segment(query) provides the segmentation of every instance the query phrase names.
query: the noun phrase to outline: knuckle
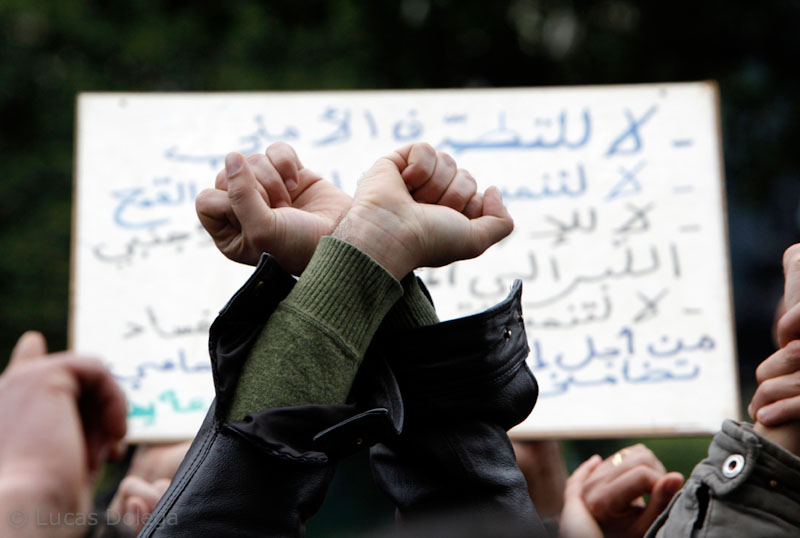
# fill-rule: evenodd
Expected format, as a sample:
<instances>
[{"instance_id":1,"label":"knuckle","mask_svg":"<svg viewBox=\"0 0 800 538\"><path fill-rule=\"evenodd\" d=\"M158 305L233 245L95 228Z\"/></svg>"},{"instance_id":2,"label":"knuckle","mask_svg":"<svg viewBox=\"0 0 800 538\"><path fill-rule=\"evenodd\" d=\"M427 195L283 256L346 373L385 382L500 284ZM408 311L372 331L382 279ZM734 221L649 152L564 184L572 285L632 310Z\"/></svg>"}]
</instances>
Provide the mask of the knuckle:
<instances>
[{"instance_id":1,"label":"knuckle","mask_svg":"<svg viewBox=\"0 0 800 538\"><path fill-rule=\"evenodd\" d=\"M118 487L119 492L124 496L130 495L133 490L136 489L140 479L133 475L128 475L121 481Z\"/></svg>"},{"instance_id":2,"label":"knuckle","mask_svg":"<svg viewBox=\"0 0 800 538\"><path fill-rule=\"evenodd\" d=\"M477 182L470 172L467 170L462 168L462 169L457 170L463 178L476 190L477 190Z\"/></svg>"},{"instance_id":3,"label":"knuckle","mask_svg":"<svg viewBox=\"0 0 800 538\"><path fill-rule=\"evenodd\" d=\"M759 384L765 381L767 373L766 370L767 367L765 365L766 361L763 361L756 369L755 374L756 380Z\"/></svg>"},{"instance_id":4,"label":"knuckle","mask_svg":"<svg viewBox=\"0 0 800 538\"><path fill-rule=\"evenodd\" d=\"M469 201L471 196L468 192L464 192L456 189L450 189L443 198L442 203L447 206L454 207L460 209L466 206Z\"/></svg>"},{"instance_id":5,"label":"knuckle","mask_svg":"<svg viewBox=\"0 0 800 538\"><path fill-rule=\"evenodd\" d=\"M228 191L228 195L230 200L232 204L238 204L246 200L248 196L248 189L244 185L238 184L231 185Z\"/></svg>"},{"instance_id":6,"label":"knuckle","mask_svg":"<svg viewBox=\"0 0 800 538\"><path fill-rule=\"evenodd\" d=\"M800 366L800 340L792 340L781 350L783 351L782 355L785 355L784 359L789 365L794 366Z\"/></svg>"},{"instance_id":7,"label":"knuckle","mask_svg":"<svg viewBox=\"0 0 800 538\"><path fill-rule=\"evenodd\" d=\"M756 396L754 396L754 400L758 396L760 400L764 401L772 399L773 395L778 388L780 384L779 378L769 378L760 383L756 391Z\"/></svg>"},{"instance_id":8,"label":"knuckle","mask_svg":"<svg viewBox=\"0 0 800 538\"><path fill-rule=\"evenodd\" d=\"M778 320L776 326L776 330L778 335L782 335L791 334L795 329L797 324L797 320L792 316L791 317L788 312L782 315ZM794 342L795 341L790 341L790 344Z\"/></svg>"},{"instance_id":9,"label":"knuckle","mask_svg":"<svg viewBox=\"0 0 800 538\"><path fill-rule=\"evenodd\" d=\"M437 152L437 159L443 163L446 167L451 168L456 168L456 162L454 158L445 152Z\"/></svg>"},{"instance_id":10,"label":"knuckle","mask_svg":"<svg viewBox=\"0 0 800 538\"><path fill-rule=\"evenodd\" d=\"M214 189L204 189L198 193L195 199L195 202L198 207L206 205L210 198L214 196Z\"/></svg>"},{"instance_id":11,"label":"knuckle","mask_svg":"<svg viewBox=\"0 0 800 538\"><path fill-rule=\"evenodd\" d=\"M607 495L600 495L592 493L584 496L584 501L590 512L594 515L603 515L609 512L609 501Z\"/></svg>"},{"instance_id":12,"label":"knuckle","mask_svg":"<svg viewBox=\"0 0 800 538\"><path fill-rule=\"evenodd\" d=\"M272 163L275 168L282 169L292 167L293 163L293 159L291 155L284 147L269 154L269 159Z\"/></svg>"},{"instance_id":13,"label":"knuckle","mask_svg":"<svg viewBox=\"0 0 800 538\"><path fill-rule=\"evenodd\" d=\"M415 149L420 152L424 154L431 155L435 155L436 153L435 149L427 142L420 142L415 145Z\"/></svg>"}]
</instances>

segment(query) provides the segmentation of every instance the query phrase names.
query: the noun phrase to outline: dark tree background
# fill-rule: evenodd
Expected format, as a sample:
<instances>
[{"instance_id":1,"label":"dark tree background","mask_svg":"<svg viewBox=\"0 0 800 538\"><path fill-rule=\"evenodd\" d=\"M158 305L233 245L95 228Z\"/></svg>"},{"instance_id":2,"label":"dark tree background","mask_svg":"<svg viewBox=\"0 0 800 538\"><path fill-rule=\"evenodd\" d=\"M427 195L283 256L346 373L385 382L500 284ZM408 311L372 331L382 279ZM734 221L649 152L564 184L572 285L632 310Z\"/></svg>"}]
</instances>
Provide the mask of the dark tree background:
<instances>
[{"instance_id":1,"label":"dark tree background","mask_svg":"<svg viewBox=\"0 0 800 538\"><path fill-rule=\"evenodd\" d=\"M83 1L63 0L1 0L0 5L0 226L0 365L20 333L32 327L45 333L53 350L66 346L69 287L74 111L78 91L203 91L495 87L717 80L721 91L729 225L743 400L750 399L754 366L771 352L770 325L782 284L779 261L782 250L798 238L800 150L797 53L800 46L800 1L790 0L755 3L740 0L655 2L566 0L381 0L294 0L211 2L172 0Z\"/></svg>"}]
</instances>

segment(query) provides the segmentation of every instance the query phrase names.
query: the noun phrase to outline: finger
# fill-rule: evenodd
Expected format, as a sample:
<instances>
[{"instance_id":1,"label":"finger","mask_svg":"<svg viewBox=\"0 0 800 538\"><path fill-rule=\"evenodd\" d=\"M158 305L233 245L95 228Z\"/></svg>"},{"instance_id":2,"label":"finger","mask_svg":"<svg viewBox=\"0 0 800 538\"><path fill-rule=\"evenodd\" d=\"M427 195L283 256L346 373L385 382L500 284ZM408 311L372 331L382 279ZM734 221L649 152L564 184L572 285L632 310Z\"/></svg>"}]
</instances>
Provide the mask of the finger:
<instances>
[{"instance_id":1,"label":"finger","mask_svg":"<svg viewBox=\"0 0 800 538\"><path fill-rule=\"evenodd\" d=\"M313 171L306 168L303 168L298 171L298 186L290 193L293 201L293 205L297 207L302 207L307 201L303 195L305 194L307 189L319 181L325 181L320 175Z\"/></svg>"},{"instance_id":2,"label":"finger","mask_svg":"<svg viewBox=\"0 0 800 538\"><path fill-rule=\"evenodd\" d=\"M126 502L129 497L139 497L149 501L153 501L157 502L160 496L152 484L140 476L132 475L127 475L120 483L118 487L118 492Z\"/></svg>"},{"instance_id":3,"label":"finger","mask_svg":"<svg viewBox=\"0 0 800 538\"><path fill-rule=\"evenodd\" d=\"M748 408L749 413L757 413L760 408L782 399L788 398L800 395L800 372L792 372L791 374L770 378L759 384Z\"/></svg>"},{"instance_id":4,"label":"finger","mask_svg":"<svg viewBox=\"0 0 800 538\"><path fill-rule=\"evenodd\" d=\"M239 153L229 153L226 157L226 168L228 179L228 194L233 212L241 226L243 231L247 229L252 230L269 230L269 224L268 220L271 215L271 210L256 188L257 182L252 170L245 159Z\"/></svg>"},{"instance_id":5,"label":"finger","mask_svg":"<svg viewBox=\"0 0 800 538\"><path fill-rule=\"evenodd\" d=\"M583 487L587 480L600 464L604 461L599 455L595 454L581 464L570 476L567 480L565 488L565 499L568 497L582 497L582 493Z\"/></svg>"},{"instance_id":6,"label":"finger","mask_svg":"<svg viewBox=\"0 0 800 538\"><path fill-rule=\"evenodd\" d=\"M35 331L27 331L20 336L11 353L9 361L9 365L45 355L47 354L47 348L46 341L42 333Z\"/></svg>"},{"instance_id":7,"label":"finger","mask_svg":"<svg viewBox=\"0 0 800 538\"><path fill-rule=\"evenodd\" d=\"M466 206L462 212L467 218L472 219L479 217L483 211L483 194L477 191L473 196L468 202Z\"/></svg>"},{"instance_id":8,"label":"finger","mask_svg":"<svg viewBox=\"0 0 800 538\"><path fill-rule=\"evenodd\" d=\"M205 189L198 194L195 201L196 212L201 223L208 233L214 238L224 229L232 225L238 229L242 228L234 213L228 193L225 191L217 189Z\"/></svg>"},{"instance_id":9,"label":"finger","mask_svg":"<svg viewBox=\"0 0 800 538\"><path fill-rule=\"evenodd\" d=\"M462 169L458 169L455 176L445 191L439 199L438 204L448 207L463 213L469 202L475 195L477 191L477 183L469 172Z\"/></svg>"},{"instance_id":10,"label":"finger","mask_svg":"<svg viewBox=\"0 0 800 538\"><path fill-rule=\"evenodd\" d=\"M299 183L298 173L303 167L293 147L283 142L275 142L266 149L266 155L282 179L285 188L289 191L296 189Z\"/></svg>"},{"instance_id":11,"label":"finger","mask_svg":"<svg viewBox=\"0 0 800 538\"><path fill-rule=\"evenodd\" d=\"M67 357L59 364L68 370L71 376L76 382L77 396L86 438L89 469L93 471L98 469L113 450L115 445L123 438L126 432L126 424L127 408L124 394L107 369L97 360L78 357Z\"/></svg>"},{"instance_id":12,"label":"finger","mask_svg":"<svg viewBox=\"0 0 800 538\"><path fill-rule=\"evenodd\" d=\"M283 179L280 174L275 168L266 155L262 154L252 154L245 159L256 180L255 187L257 191L268 206L273 208L286 207L291 205L289 192L284 183Z\"/></svg>"},{"instance_id":13,"label":"finger","mask_svg":"<svg viewBox=\"0 0 800 538\"><path fill-rule=\"evenodd\" d=\"M603 497L607 494L608 488L614 485L619 478L632 470L647 468L653 471L658 476L664 475L666 471L658 458L644 445L640 443L635 445L627 447L608 457L603 462L596 470L584 488L584 499L594 499L598 496ZM594 515L599 514L593 510ZM644 506L643 500L640 506ZM632 499L627 501L630 503Z\"/></svg>"},{"instance_id":14,"label":"finger","mask_svg":"<svg viewBox=\"0 0 800 538\"><path fill-rule=\"evenodd\" d=\"M633 468L640 466L646 466L662 474L666 473L666 470L661 462L650 449L640 442L621 450L605 460L595 476L606 475L611 476L617 476L622 474ZM605 476L601 478L607 479Z\"/></svg>"},{"instance_id":15,"label":"finger","mask_svg":"<svg viewBox=\"0 0 800 538\"><path fill-rule=\"evenodd\" d=\"M160 500L160 499L164 494L169 487L171 483L171 479L165 478L160 478L152 483L153 488L156 493L158 497L156 501Z\"/></svg>"},{"instance_id":16,"label":"finger","mask_svg":"<svg viewBox=\"0 0 800 538\"><path fill-rule=\"evenodd\" d=\"M640 510L640 514L634 520L629 522L627 526L627 535L634 536L644 536L647 530L664 510L666 510L673 497L682 487L683 477L680 473L671 473L663 477L654 485L649 501L645 507Z\"/></svg>"},{"instance_id":17,"label":"finger","mask_svg":"<svg viewBox=\"0 0 800 538\"><path fill-rule=\"evenodd\" d=\"M143 498L136 497L129 497L125 503L125 513L122 519L125 523L137 533L142 530L146 518L150 513L147 509L147 505Z\"/></svg>"},{"instance_id":18,"label":"finger","mask_svg":"<svg viewBox=\"0 0 800 538\"><path fill-rule=\"evenodd\" d=\"M284 178L272 162L268 156L262 153L256 153L248 155L246 161L256 179L255 188L269 207L277 208L282 207L288 207L293 204L291 197L284 181ZM292 176L291 180L296 187L297 169L287 171ZM276 155L275 159L280 162L282 167L287 167L284 161L286 157L281 155Z\"/></svg>"},{"instance_id":19,"label":"finger","mask_svg":"<svg viewBox=\"0 0 800 538\"><path fill-rule=\"evenodd\" d=\"M400 172L401 166L399 162L400 158L396 152L385 156L378 159L362 177L359 181L359 185L356 191L356 196L358 196L359 191L369 185L371 190L373 184L377 183L382 188L391 187L394 183L396 188L402 184L403 188L407 188Z\"/></svg>"},{"instance_id":20,"label":"finger","mask_svg":"<svg viewBox=\"0 0 800 538\"><path fill-rule=\"evenodd\" d=\"M644 536L646 531L660 514L666 510L673 497L682 487L684 479L680 473L672 472L661 477L653 486L649 501L639 517L634 524L631 535L636 536Z\"/></svg>"},{"instance_id":21,"label":"finger","mask_svg":"<svg viewBox=\"0 0 800 538\"><path fill-rule=\"evenodd\" d=\"M219 171L215 179L215 188L220 190L227 191L227 174L224 168Z\"/></svg>"},{"instance_id":22,"label":"finger","mask_svg":"<svg viewBox=\"0 0 800 538\"><path fill-rule=\"evenodd\" d=\"M770 427L778 426L788 422L796 421L800 420L800 396L794 396L794 397L782 399L761 407L755 414L757 420L764 425Z\"/></svg>"},{"instance_id":23,"label":"finger","mask_svg":"<svg viewBox=\"0 0 800 538\"><path fill-rule=\"evenodd\" d=\"M564 495L564 505L560 520L558 537L563 538L603 538L603 533L593 516L589 512L582 498L582 489L586 480L602 461L600 455L594 455L579 466L567 480Z\"/></svg>"},{"instance_id":24,"label":"finger","mask_svg":"<svg viewBox=\"0 0 800 538\"><path fill-rule=\"evenodd\" d=\"M609 517L617 517L626 515L639 509L633 504L644 495L650 493L657 480L664 475L646 466L638 466L628 470L607 483L584 492L584 500L592 513L599 520Z\"/></svg>"},{"instance_id":25,"label":"finger","mask_svg":"<svg viewBox=\"0 0 800 538\"><path fill-rule=\"evenodd\" d=\"M762 362L756 369L756 378L759 384L764 382L769 379L789 374L800 369L800 341L795 340L790 342Z\"/></svg>"},{"instance_id":26,"label":"finger","mask_svg":"<svg viewBox=\"0 0 800 538\"><path fill-rule=\"evenodd\" d=\"M499 191L495 187L491 187L484 193L482 214L479 218L469 220L473 239L467 247L468 258L476 257L487 249L507 236L513 231L513 220L503 204Z\"/></svg>"},{"instance_id":27,"label":"finger","mask_svg":"<svg viewBox=\"0 0 800 538\"><path fill-rule=\"evenodd\" d=\"M455 160L449 155L439 151L436 155L435 166L433 172L428 179L420 186L412 190L412 196L417 202L434 204L438 202L455 178L458 169Z\"/></svg>"},{"instance_id":28,"label":"finger","mask_svg":"<svg viewBox=\"0 0 800 538\"><path fill-rule=\"evenodd\" d=\"M397 167L402 171L402 176L410 191L414 191L426 183L434 173L437 163L437 154L433 147L426 143L418 143L399 149L396 153L404 157L406 163L406 167Z\"/></svg>"},{"instance_id":29,"label":"finger","mask_svg":"<svg viewBox=\"0 0 800 538\"><path fill-rule=\"evenodd\" d=\"M795 304L786 311L778 320L776 328L776 333L779 346L783 347L792 341L800 339L800 304Z\"/></svg>"},{"instance_id":30,"label":"finger","mask_svg":"<svg viewBox=\"0 0 800 538\"><path fill-rule=\"evenodd\" d=\"M409 144L396 150L384 157L393 163L401 174L408 166L408 160L411 151L416 144Z\"/></svg>"}]
</instances>

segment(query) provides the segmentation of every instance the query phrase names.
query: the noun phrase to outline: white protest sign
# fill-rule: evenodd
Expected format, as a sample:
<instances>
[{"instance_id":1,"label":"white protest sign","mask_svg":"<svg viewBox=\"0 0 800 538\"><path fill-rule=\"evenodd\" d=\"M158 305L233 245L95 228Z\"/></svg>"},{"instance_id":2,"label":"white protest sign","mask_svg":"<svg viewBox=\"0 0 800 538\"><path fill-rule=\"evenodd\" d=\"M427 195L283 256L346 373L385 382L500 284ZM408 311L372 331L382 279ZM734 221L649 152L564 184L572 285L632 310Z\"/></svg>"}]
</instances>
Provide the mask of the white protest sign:
<instances>
[{"instance_id":1,"label":"white protest sign","mask_svg":"<svg viewBox=\"0 0 800 538\"><path fill-rule=\"evenodd\" d=\"M680 84L533 89L221 94L82 94L78 101L72 332L74 349L103 357L126 392L129 402L129 427L131 439L163 439L193 436L213 396L207 344L209 322L252 271L222 257L200 226L194 213L194 196L212 185L227 151L260 152L275 140L293 144L304 164L353 194L358 177L381 155L418 139L449 153L477 179L481 189L497 184L516 223L513 234L476 260L422 272L442 319L473 314L501 300L517 277L523 281L524 318L532 351L528 361L540 384L540 397L533 414L516 430L519 435L582 436L715 431L723 418L738 415L738 406L716 91L710 83Z\"/></svg>"}]
</instances>

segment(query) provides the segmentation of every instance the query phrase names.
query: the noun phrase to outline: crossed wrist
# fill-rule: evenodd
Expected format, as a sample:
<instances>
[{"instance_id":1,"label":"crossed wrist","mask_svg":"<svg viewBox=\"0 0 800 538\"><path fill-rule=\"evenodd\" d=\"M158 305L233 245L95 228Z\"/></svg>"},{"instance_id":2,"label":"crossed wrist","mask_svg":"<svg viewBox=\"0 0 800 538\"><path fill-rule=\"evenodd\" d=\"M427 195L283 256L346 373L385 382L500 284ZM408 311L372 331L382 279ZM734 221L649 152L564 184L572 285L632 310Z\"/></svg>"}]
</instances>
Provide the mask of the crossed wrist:
<instances>
[{"instance_id":1,"label":"crossed wrist","mask_svg":"<svg viewBox=\"0 0 800 538\"><path fill-rule=\"evenodd\" d=\"M406 230L401 226L392 226L386 223L393 222L393 215L384 215L388 218L382 218L382 213L387 211L380 208L363 210L359 207L353 207L345 216L331 233L333 237L346 242L362 251L379 264L398 281L402 279L416 267L415 258L413 249L409 248Z\"/></svg>"}]
</instances>

